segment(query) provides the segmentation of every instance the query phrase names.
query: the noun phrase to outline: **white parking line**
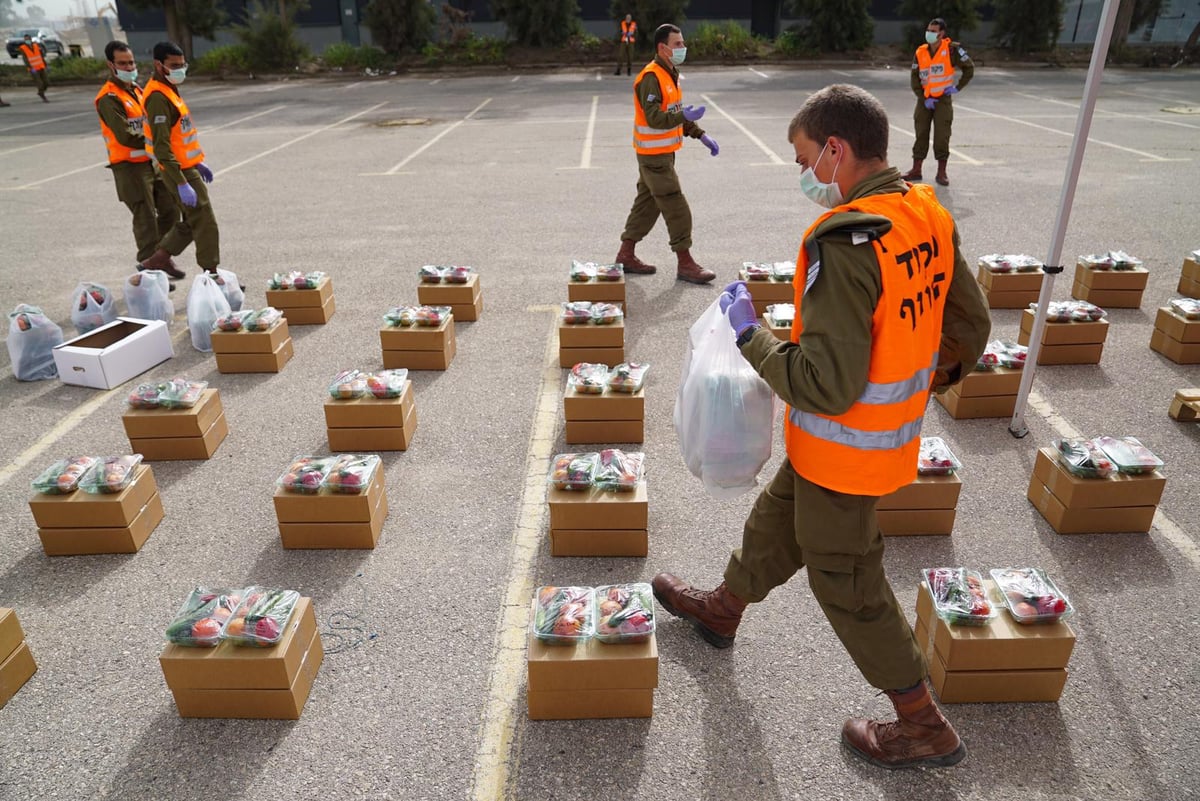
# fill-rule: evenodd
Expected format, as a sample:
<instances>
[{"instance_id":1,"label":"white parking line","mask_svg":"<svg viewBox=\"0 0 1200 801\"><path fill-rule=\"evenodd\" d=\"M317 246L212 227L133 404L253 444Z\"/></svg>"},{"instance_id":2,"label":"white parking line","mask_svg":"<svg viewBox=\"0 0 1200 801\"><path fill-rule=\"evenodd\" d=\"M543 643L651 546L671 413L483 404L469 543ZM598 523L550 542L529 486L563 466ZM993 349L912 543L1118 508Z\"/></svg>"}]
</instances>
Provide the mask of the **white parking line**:
<instances>
[{"instance_id":1,"label":"white parking line","mask_svg":"<svg viewBox=\"0 0 1200 801\"><path fill-rule=\"evenodd\" d=\"M519 81L521 76L517 75L519 76L515 76L511 79L510 83L515 83Z\"/></svg>"},{"instance_id":2,"label":"white parking line","mask_svg":"<svg viewBox=\"0 0 1200 801\"><path fill-rule=\"evenodd\" d=\"M751 67L748 67L748 70L757 75L763 78L769 78L769 75Z\"/></svg>"},{"instance_id":3,"label":"white parking line","mask_svg":"<svg viewBox=\"0 0 1200 801\"><path fill-rule=\"evenodd\" d=\"M597 115L599 96L593 96L591 109L584 141L579 169L588 169L591 167L590 163L592 150L595 124Z\"/></svg>"},{"instance_id":4,"label":"white parking line","mask_svg":"<svg viewBox=\"0 0 1200 801\"><path fill-rule=\"evenodd\" d=\"M442 79L438 78L440 79L434 79L430 81L430 85L435 85L441 82Z\"/></svg>"},{"instance_id":5,"label":"white parking line","mask_svg":"<svg viewBox=\"0 0 1200 801\"><path fill-rule=\"evenodd\" d=\"M0 157L14 153L20 152L54 143L55 140L46 140L35 144L19 147L4 151L0 151Z\"/></svg>"},{"instance_id":6,"label":"white parking line","mask_svg":"<svg viewBox=\"0 0 1200 801\"><path fill-rule=\"evenodd\" d=\"M1200 125L1195 125L1173 120L1162 119L1145 115L1132 114L1104 109L1097 107L1096 111L1106 115L1173 126L1194 129L1200 129ZM1047 97L1020 92L1013 93L1027 98L1039 100L1048 103L1065 106L1069 108L1078 109L1078 104Z\"/></svg>"},{"instance_id":7,"label":"white parking line","mask_svg":"<svg viewBox=\"0 0 1200 801\"><path fill-rule=\"evenodd\" d=\"M950 153L959 159L973 166L981 166L987 164L998 164L1003 162L985 162L976 160L953 148L950 148ZM888 125L893 130L915 139L915 132L910 131L895 125Z\"/></svg>"},{"instance_id":8,"label":"white parking line","mask_svg":"<svg viewBox=\"0 0 1200 801\"><path fill-rule=\"evenodd\" d=\"M363 173L362 175L378 176L385 175L394 175L407 164L441 139L470 119L494 98L488 97L463 118L450 125L400 162L385 172L379 173Z\"/></svg>"},{"instance_id":9,"label":"white parking line","mask_svg":"<svg viewBox=\"0 0 1200 801\"><path fill-rule=\"evenodd\" d=\"M1007 121L1041 130L1070 138L1074 138L1074 133L1070 131L1064 131L1024 120L964 106L956 103L956 107L965 111ZM1140 156L1143 161L1161 162L1180 161L1190 161L1190 159L1170 159L1146 152L1089 137L1088 142Z\"/></svg>"},{"instance_id":10,"label":"white parking line","mask_svg":"<svg viewBox=\"0 0 1200 801\"><path fill-rule=\"evenodd\" d=\"M701 97L709 105L728 120L767 155L773 165L782 165L786 163L776 154L760 139L743 125L722 109L713 101L709 95L706 94Z\"/></svg>"},{"instance_id":11,"label":"white parking line","mask_svg":"<svg viewBox=\"0 0 1200 801\"><path fill-rule=\"evenodd\" d=\"M1165 97L1154 95L1148 95L1141 92L1114 89L1113 92L1145 100L1153 100L1159 102L1175 105L1183 103L1191 105L1196 105L1196 101L1187 100L1182 94L1176 93L1176 97ZM1161 89L1158 91L1170 91Z\"/></svg>"},{"instance_id":12,"label":"white parking line","mask_svg":"<svg viewBox=\"0 0 1200 801\"><path fill-rule=\"evenodd\" d=\"M256 155L217 171L214 175L219 176L297 143L341 125L386 105L387 100L318 129L314 130L271 148Z\"/></svg>"},{"instance_id":13,"label":"white parking line","mask_svg":"<svg viewBox=\"0 0 1200 801\"><path fill-rule=\"evenodd\" d=\"M56 122L82 116L87 116L94 115L95 111L85 111L61 116L46 120L39 120L0 128L0 133L30 127L52 124Z\"/></svg>"},{"instance_id":14,"label":"white parking line","mask_svg":"<svg viewBox=\"0 0 1200 801\"><path fill-rule=\"evenodd\" d=\"M829 70L833 73L841 76L848 77L853 77L853 74L849 72L838 70Z\"/></svg>"}]
</instances>

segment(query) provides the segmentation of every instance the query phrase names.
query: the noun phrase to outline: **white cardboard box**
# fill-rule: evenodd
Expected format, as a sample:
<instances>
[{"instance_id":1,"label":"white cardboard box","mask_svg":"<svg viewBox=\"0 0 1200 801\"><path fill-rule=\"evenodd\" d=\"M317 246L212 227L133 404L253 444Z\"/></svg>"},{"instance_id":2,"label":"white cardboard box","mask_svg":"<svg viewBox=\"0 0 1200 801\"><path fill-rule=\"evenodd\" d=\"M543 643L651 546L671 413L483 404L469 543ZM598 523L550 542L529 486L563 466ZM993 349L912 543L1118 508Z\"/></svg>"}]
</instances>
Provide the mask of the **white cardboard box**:
<instances>
[{"instance_id":1,"label":"white cardboard box","mask_svg":"<svg viewBox=\"0 0 1200 801\"><path fill-rule=\"evenodd\" d=\"M114 321L54 347L53 354L59 377L64 383L100 389L112 389L175 355L166 322L119 317Z\"/></svg>"}]
</instances>

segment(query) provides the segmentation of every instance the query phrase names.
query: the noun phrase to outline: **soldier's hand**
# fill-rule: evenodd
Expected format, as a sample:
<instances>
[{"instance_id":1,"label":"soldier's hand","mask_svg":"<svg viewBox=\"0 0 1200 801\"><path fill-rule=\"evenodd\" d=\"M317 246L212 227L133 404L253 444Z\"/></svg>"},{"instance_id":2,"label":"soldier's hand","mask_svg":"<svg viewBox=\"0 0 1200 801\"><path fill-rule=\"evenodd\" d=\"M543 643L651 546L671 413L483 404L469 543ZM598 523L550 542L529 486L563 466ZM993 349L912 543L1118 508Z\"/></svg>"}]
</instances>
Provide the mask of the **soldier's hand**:
<instances>
[{"instance_id":1,"label":"soldier's hand","mask_svg":"<svg viewBox=\"0 0 1200 801\"><path fill-rule=\"evenodd\" d=\"M698 107L690 105L682 107L681 112L685 120L692 122L697 121L703 117L706 111L706 107L702 105Z\"/></svg>"},{"instance_id":2,"label":"soldier's hand","mask_svg":"<svg viewBox=\"0 0 1200 801\"><path fill-rule=\"evenodd\" d=\"M213 172L211 170L203 161L195 167L196 168L204 182L210 184L213 182L214 178Z\"/></svg>"},{"instance_id":3,"label":"soldier's hand","mask_svg":"<svg viewBox=\"0 0 1200 801\"><path fill-rule=\"evenodd\" d=\"M924 105L927 110L933 111L937 103L937 99L933 97L925 98Z\"/></svg>"},{"instance_id":4,"label":"soldier's hand","mask_svg":"<svg viewBox=\"0 0 1200 801\"><path fill-rule=\"evenodd\" d=\"M197 206L198 198L195 189L185 182L177 187L178 192L181 202L186 206L193 208Z\"/></svg>"},{"instance_id":5,"label":"soldier's hand","mask_svg":"<svg viewBox=\"0 0 1200 801\"><path fill-rule=\"evenodd\" d=\"M700 141L710 150L711 156L717 156L719 152L719 147L716 141L706 134L701 136Z\"/></svg>"},{"instance_id":6,"label":"soldier's hand","mask_svg":"<svg viewBox=\"0 0 1200 801\"><path fill-rule=\"evenodd\" d=\"M952 85L944 90L944 95L953 95L958 93L958 88Z\"/></svg>"}]
</instances>

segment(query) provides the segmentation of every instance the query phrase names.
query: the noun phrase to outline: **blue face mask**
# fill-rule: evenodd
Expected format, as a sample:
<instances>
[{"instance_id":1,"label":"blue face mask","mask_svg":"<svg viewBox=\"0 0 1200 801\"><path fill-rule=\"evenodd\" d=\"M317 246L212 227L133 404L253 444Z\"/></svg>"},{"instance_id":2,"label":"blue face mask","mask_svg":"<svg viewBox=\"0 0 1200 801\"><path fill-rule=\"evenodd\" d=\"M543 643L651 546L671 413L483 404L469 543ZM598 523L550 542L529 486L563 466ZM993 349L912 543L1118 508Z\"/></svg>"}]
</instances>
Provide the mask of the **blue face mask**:
<instances>
[{"instance_id":1,"label":"blue face mask","mask_svg":"<svg viewBox=\"0 0 1200 801\"><path fill-rule=\"evenodd\" d=\"M185 66L180 68L168 70L166 73L169 81L175 85L180 85L185 82L187 71L187 67Z\"/></svg>"},{"instance_id":2,"label":"blue face mask","mask_svg":"<svg viewBox=\"0 0 1200 801\"><path fill-rule=\"evenodd\" d=\"M843 203L843 194L836 181L836 171L840 163L834 167L833 180L829 183L823 183L818 180L815 174L815 167L819 162L827 147L828 142L813 165L803 170L800 176L800 187L802 192L813 202L828 209L835 208Z\"/></svg>"},{"instance_id":3,"label":"blue face mask","mask_svg":"<svg viewBox=\"0 0 1200 801\"><path fill-rule=\"evenodd\" d=\"M115 72L117 79L123 82L130 83L134 82L137 78L138 73L136 69L132 70L126 70L116 69Z\"/></svg>"},{"instance_id":4,"label":"blue face mask","mask_svg":"<svg viewBox=\"0 0 1200 801\"><path fill-rule=\"evenodd\" d=\"M927 43L931 46L936 45L940 39L939 33L930 31L926 31L925 36Z\"/></svg>"}]
</instances>

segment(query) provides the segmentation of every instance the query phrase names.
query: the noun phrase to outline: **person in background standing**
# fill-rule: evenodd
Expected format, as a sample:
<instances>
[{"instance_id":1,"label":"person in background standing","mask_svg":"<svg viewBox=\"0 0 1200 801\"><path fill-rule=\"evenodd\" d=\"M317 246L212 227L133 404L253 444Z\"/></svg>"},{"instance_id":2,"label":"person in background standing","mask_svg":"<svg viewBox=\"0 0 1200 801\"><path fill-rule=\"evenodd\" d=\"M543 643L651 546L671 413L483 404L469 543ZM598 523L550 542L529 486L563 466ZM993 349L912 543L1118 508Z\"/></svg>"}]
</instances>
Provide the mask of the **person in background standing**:
<instances>
[{"instance_id":1,"label":"person in background standing","mask_svg":"<svg viewBox=\"0 0 1200 801\"><path fill-rule=\"evenodd\" d=\"M46 66L46 51L44 45L40 42L34 42L30 34L26 33L23 38L24 40L19 49L28 68L38 88L38 96L45 102L49 102L46 93L48 85Z\"/></svg>"},{"instance_id":2,"label":"person in background standing","mask_svg":"<svg viewBox=\"0 0 1200 801\"><path fill-rule=\"evenodd\" d=\"M614 75L620 75L622 62L625 66L627 75L631 75L632 56L637 36L637 24L632 18L632 14L627 14L620 24L621 29L618 56L618 63Z\"/></svg>"},{"instance_id":3,"label":"person in background standing","mask_svg":"<svg viewBox=\"0 0 1200 801\"><path fill-rule=\"evenodd\" d=\"M938 162L937 183L944 186L950 185L946 169L950 151L950 142L953 117L952 96L964 89L973 76L974 65L961 45L950 40L946 33L945 19L935 18L929 22L925 35L927 44L917 49L911 69L911 88L918 98L914 112L915 134L912 169L901 177L909 181L922 181L922 164L928 153L931 125L934 130L934 155Z\"/></svg>"}]
</instances>

